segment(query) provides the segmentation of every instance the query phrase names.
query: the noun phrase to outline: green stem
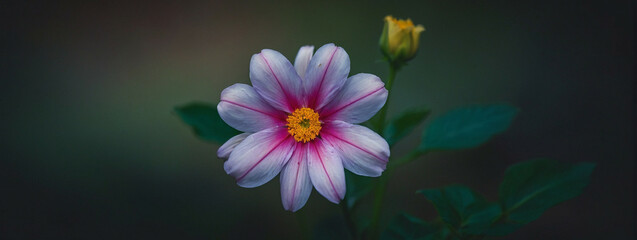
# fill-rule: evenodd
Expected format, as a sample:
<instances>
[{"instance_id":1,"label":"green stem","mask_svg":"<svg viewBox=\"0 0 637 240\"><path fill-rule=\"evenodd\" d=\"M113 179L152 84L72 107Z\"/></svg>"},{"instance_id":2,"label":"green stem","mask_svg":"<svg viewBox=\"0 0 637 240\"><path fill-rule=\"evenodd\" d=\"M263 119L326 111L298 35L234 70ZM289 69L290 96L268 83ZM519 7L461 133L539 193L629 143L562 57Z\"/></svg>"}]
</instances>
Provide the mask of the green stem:
<instances>
[{"instance_id":1,"label":"green stem","mask_svg":"<svg viewBox=\"0 0 637 240\"><path fill-rule=\"evenodd\" d=\"M383 201L387 183L389 176L389 172L385 172L379 179L375 187L373 207L372 219L370 225L370 233L369 235L370 239L378 239L380 235L380 217L381 217Z\"/></svg>"},{"instance_id":2,"label":"green stem","mask_svg":"<svg viewBox=\"0 0 637 240\"><path fill-rule=\"evenodd\" d=\"M342 209L342 213L345 219L348 229L353 240L357 240L358 238L358 233L356 225L352 218L349 207L347 205L347 200L346 198L342 200L340 204Z\"/></svg>"},{"instance_id":3,"label":"green stem","mask_svg":"<svg viewBox=\"0 0 637 240\"><path fill-rule=\"evenodd\" d=\"M389 104L392 86L395 79L398 68L397 65L390 62L389 67L389 76L387 81L385 85L385 87L388 91L388 96L384 106L383 106L379 112L379 119L377 123L377 127L378 133L382 135L384 131L385 123L386 119L387 111Z\"/></svg>"},{"instance_id":4,"label":"green stem","mask_svg":"<svg viewBox=\"0 0 637 240\"><path fill-rule=\"evenodd\" d=\"M386 189L387 182L389 178L390 172L386 170L383 175L381 175L375 187L375 196L374 200L373 207L372 219L370 225L370 233L369 235L370 239L378 239L380 235L380 216L381 218L383 200ZM391 89L396 76L397 71L399 65L394 63L390 62L389 67L389 76L387 81L385 87L388 91L387 99L384 105L379 112L379 119L377 123L377 132L382 135L384 131L387 114L387 110L389 106L390 97L392 92Z\"/></svg>"},{"instance_id":5,"label":"green stem","mask_svg":"<svg viewBox=\"0 0 637 240\"><path fill-rule=\"evenodd\" d=\"M408 154L399 159L388 162L390 163L383 175L380 177L375 188L375 198L374 200L372 220L370 226L370 239L378 239L380 232L380 221L383 199L386 189L387 182L393 171L397 166L410 162L425 153L414 150ZM393 162L395 164L391 164Z\"/></svg>"}]
</instances>

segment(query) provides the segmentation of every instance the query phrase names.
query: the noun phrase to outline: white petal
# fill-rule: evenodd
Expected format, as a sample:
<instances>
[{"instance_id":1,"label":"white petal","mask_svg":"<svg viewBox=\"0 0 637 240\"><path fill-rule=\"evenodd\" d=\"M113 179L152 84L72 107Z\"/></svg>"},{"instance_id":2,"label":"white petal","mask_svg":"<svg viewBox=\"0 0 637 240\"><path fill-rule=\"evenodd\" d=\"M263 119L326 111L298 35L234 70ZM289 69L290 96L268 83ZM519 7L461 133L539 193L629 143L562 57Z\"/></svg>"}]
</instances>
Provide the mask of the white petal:
<instances>
[{"instance_id":1,"label":"white petal","mask_svg":"<svg viewBox=\"0 0 637 240\"><path fill-rule=\"evenodd\" d=\"M358 175L374 177L380 176L385 169L390 155L390 151L389 146L385 139L373 131L363 126L355 125L340 121L332 121L325 124L321 132L322 138L336 148L340 154L345 168Z\"/></svg>"},{"instance_id":2,"label":"white petal","mask_svg":"<svg viewBox=\"0 0 637 240\"><path fill-rule=\"evenodd\" d=\"M334 203L339 203L344 197L346 191L344 171L342 163L339 155L333 147L320 139L321 138L317 138L309 143L308 156L308 168L311 181L318 192L330 201Z\"/></svg>"},{"instance_id":3,"label":"white petal","mask_svg":"<svg viewBox=\"0 0 637 240\"><path fill-rule=\"evenodd\" d=\"M241 133L231 138L227 141L219 148L217 152L217 156L222 159L227 159L235 148L238 145L246 138L252 133Z\"/></svg>"},{"instance_id":4,"label":"white petal","mask_svg":"<svg viewBox=\"0 0 637 240\"><path fill-rule=\"evenodd\" d=\"M296 58L294 64L296 71L301 78L303 80L307 69L307 67L312 57L314 49L314 46L304 46L299 49L299 50L296 56Z\"/></svg>"},{"instance_id":5,"label":"white petal","mask_svg":"<svg viewBox=\"0 0 637 240\"><path fill-rule=\"evenodd\" d=\"M307 201L312 191L312 184L308 173L307 154L307 148L308 144L297 143L296 148L291 158L283 169L280 176L282 204L286 210L294 212L303 207Z\"/></svg>"},{"instance_id":6,"label":"white petal","mask_svg":"<svg viewBox=\"0 0 637 240\"><path fill-rule=\"evenodd\" d=\"M306 95L306 101L309 107L314 109L319 110L332 99L332 98L341 88L344 84L350 71L350 62L349 57L343 48L335 46L334 44L326 44L317 50L315 54L312 58L308 66L303 83Z\"/></svg>"},{"instance_id":7,"label":"white petal","mask_svg":"<svg viewBox=\"0 0 637 240\"><path fill-rule=\"evenodd\" d=\"M257 94L253 88L245 84L235 84L221 91L221 102L216 106L220 116L227 124L236 129L243 132L255 132L276 126L281 126L285 125L285 113L281 111L274 109Z\"/></svg>"},{"instance_id":8,"label":"white petal","mask_svg":"<svg viewBox=\"0 0 637 240\"><path fill-rule=\"evenodd\" d=\"M349 78L341 90L331 102L325 106L320 115L323 120L340 120L351 123L360 123L368 120L376 114L380 110L387 100L388 92L385 88L383 83L377 76L370 74L362 73L353 76Z\"/></svg>"},{"instance_id":9,"label":"white petal","mask_svg":"<svg viewBox=\"0 0 637 240\"><path fill-rule=\"evenodd\" d=\"M275 108L289 113L293 111L302 104L301 99L303 92L301 79L293 66L283 55L276 51L268 49L264 49L258 54L253 55L250 64L250 79L255 89L269 104Z\"/></svg>"},{"instance_id":10,"label":"white petal","mask_svg":"<svg viewBox=\"0 0 637 240\"><path fill-rule=\"evenodd\" d=\"M277 127L264 130L253 134L249 136L233 150L228 159L224 164L224 168L227 173L237 179L237 184L243 187L250 188L259 186L269 181L277 175L290 158L293 152L295 145L295 141L287 132L287 128Z\"/></svg>"}]
</instances>

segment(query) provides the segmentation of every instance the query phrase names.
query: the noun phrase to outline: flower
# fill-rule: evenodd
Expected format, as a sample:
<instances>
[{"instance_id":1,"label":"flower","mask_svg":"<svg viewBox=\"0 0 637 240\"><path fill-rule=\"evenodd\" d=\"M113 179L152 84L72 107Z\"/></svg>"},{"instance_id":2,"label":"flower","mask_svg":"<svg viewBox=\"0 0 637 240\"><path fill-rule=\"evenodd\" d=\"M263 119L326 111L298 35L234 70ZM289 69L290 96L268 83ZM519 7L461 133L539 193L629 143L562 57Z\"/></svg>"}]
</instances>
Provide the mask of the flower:
<instances>
[{"instance_id":1,"label":"flower","mask_svg":"<svg viewBox=\"0 0 637 240\"><path fill-rule=\"evenodd\" d=\"M405 20L398 20L389 15L384 18L385 24L379 43L382 52L391 62L400 61L408 61L414 57L418 49L419 39L420 33L426 29L421 25L414 26L413 22L409 19Z\"/></svg>"},{"instance_id":2,"label":"flower","mask_svg":"<svg viewBox=\"0 0 637 240\"><path fill-rule=\"evenodd\" d=\"M283 206L286 210L295 211L304 206L314 186L318 192L330 201L336 203L343 199L346 191L344 168L358 175L377 177L385 170L390 153L388 144L380 135L365 127L357 125L371 118L385 103L388 93L382 81L374 75L362 73L349 77L350 64L348 55L343 48L327 43L313 54L314 46L301 46L293 66L280 52L266 49L252 56L250 64L250 79L253 86L242 84L235 84L223 90L217 109L222 119L235 129L244 132L230 139L218 149L218 157L228 160L224 163L224 170L236 179L238 185L247 188L257 187L269 181L280 173L281 194Z\"/></svg>"}]
</instances>

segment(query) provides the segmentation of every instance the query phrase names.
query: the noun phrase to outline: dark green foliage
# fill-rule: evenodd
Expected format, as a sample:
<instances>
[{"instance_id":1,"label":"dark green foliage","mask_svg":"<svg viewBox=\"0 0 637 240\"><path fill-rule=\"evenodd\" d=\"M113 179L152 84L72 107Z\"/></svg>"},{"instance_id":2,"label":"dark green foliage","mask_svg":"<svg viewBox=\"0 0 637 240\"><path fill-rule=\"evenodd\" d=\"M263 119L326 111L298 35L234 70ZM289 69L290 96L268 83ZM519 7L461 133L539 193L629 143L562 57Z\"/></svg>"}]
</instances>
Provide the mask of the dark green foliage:
<instances>
[{"instance_id":1,"label":"dark green foliage","mask_svg":"<svg viewBox=\"0 0 637 240\"><path fill-rule=\"evenodd\" d=\"M469 148L477 146L487 141L490 137L507 129L518 112L518 109L508 105L500 104L466 107L453 110L434 120L425 130L419 149L420 151L439 150L448 150Z\"/></svg>"},{"instance_id":2,"label":"dark green foliage","mask_svg":"<svg viewBox=\"0 0 637 240\"><path fill-rule=\"evenodd\" d=\"M588 184L595 164L587 163L568 164L546 159L540 159L523 162L512 166L506 171L504 179L499 189L499 200L495 202L490 202L476 192L464 186L450 186L439 189L426 189L418 191L426 197L435 207L439 215L439 219L443 224L433 224L408 215L398 215L382 237L387 239L480 239L490 236L500 236L509 234L530 222L538 218L549 208L579 195ZM434 235L445 232L445 235Z\"/></svg>"},{"instance_id":3,"label":"dark green foliage","mask_svg":"<svg viewBox=\"0 0 637 240\"><path fill-rule=\"evenodd\" d=\"M240 133L240 132L227 125L220 117L215 106L201 103L191 103L186 105L175 108L175 112L182 120L182 121L191 126L195 134L202 139L220 144L222 144L230 138Z\"/></svg>"},{"instance_id":4,"label":"dark green foliage","mask_svg":"<svg viewBox=\"0 0 637 240\"><path fill-rule=\"evenodd\" d=\"M449 233L447 229L438 224L427 222L407 214L403 213L396 216L391 222L387 230L382 235L381 239L386 240L414 240L445 239Z\"/></svg>"},{"instance_id":5,"label":"dark green foliage","mask_svg":"<svg viewBox=\"0 0 637 240\"><path fill-rule=\"evenodd\" d=\"M394 145L397 142L404 137L422 122L426 119L430 112L430 109L412 109L404 112L399 116L388 123L383 133L384 138L385 138L390 146Z\"/></svg>"},{"instance_id":6,"label":"dark green foliage","mask_svg":"<svg viewBox=\"0 0 637 240\"><path fill-rule=\"evenodd\" d=\"M346 181L346 201L348 207L352 208L364 197L370 193L373 188L373 181L375 178L360 176L352 173L348 171L345 171Z\"/></svg>"},{"instance_id":7,"label":"dark green foliage","mask_svg":"<svg viewBox=\"0 0 637 240\"><path fill-rule=\"evenodd\" d=\"M504 179L499 189L499 200L504 212L503 218L499 222L499 229L492 230L492 234L506 234L510 231L515 230L515 227L528 223L540 217L544 211L560 203L573 198L581 194L583 190L588 184L595 165L594 163L585 163L569 164L546 159L538 159L517 164L512 166L506 171Z\"/></svg>"},{"instance_id":8,"label":"dark green foliage","mask_svg":"<svg viewBox=\"0 0 637 240\"><path fill-rule=\"evenodd\" d=\"M428 189L417 191L426 197L436 208L442 220L455 230L461 235L481 234L482 230L488 228L491 222L501 215L501 209L498 204L489 202L481 196L467 187L461 186L449 186L441 189Z\"/></svg>"}]
</instances>

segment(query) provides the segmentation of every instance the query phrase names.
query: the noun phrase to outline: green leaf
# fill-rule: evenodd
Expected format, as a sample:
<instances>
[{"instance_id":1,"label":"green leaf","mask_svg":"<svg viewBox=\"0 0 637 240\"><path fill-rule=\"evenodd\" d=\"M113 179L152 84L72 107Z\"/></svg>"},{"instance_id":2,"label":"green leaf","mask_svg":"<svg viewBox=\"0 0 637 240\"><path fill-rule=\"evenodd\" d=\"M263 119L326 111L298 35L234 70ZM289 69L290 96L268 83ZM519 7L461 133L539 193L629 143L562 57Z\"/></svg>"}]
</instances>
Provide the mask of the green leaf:
<instances>
[{"instance_id":1,"label":"green leaf","mask_svg":"<svg viewBox=\"0 0 637 240\"><path fill-rule=\"evenodd\" d=\"M485 229L488 229L492 222L498 218L501 214L501 209L498 204L489 202L477 193L466 187L457 185L455 186L450 186L440 189L426 189L418 191L426 197L434 205L442 220L454 229L461 234L476 235L482 234Z\"/></svg>"},{"instance_id":2,"label":"green leaf","mask_svg":"<svg viewBox=\"0 0 637 240\"><path fill-rule=\"evenodd\" d=\"M509 234L530 222L540 217L544 211L553 206L579 195L588 184L595 165L594 163L579 163L575 164L561 163L553 160L539 159L517 164L508 168L499 190L499 204L488 202L483 197L466 187L460 186L450 186L440 189L427 189L418 191L433 203L440 216L440 218L455 235L461 238L470 237L499 236Z\"/></svg>"},{"instance_id":3,"label":"green leaf","mask_svg":"<svg viewBox=\"0 0 637 240\"><path fill-rule=\"evenodd\" d=\"M571 164L545 159L538 159L520 163L510 167L505 173L505 177L499 189L499 198L506 217L503 222L509 225L521 225L532 221L540 217L545 210L560 203L573 198L581 194L583 190L588 184L595 165L594 163L583 163Z\"/></svg>"},{"instance_id":4,"label":"green leaf","mask_svg":"<svg viewBox=\"0 0 637 240\"><path fill-rule=\"evenodd\" d=\"M388 228L382 233L381 239L386 240L401 240L424 239L445 239L449 233L447 229L442 226L427 222L407 214L403 213L393 218Z\"/></svg>"},{"instance_id":5,"label":"green leaf","mask_svg":"<svg viewBox=\"0 0 637 240\"><path fill-rule=\"evenodd\" d=\"M357 175L347 171L345 172L346 180L346 191L345 200L346 198L348 208L352 209L361 199L370 193L373 188L373 182L374 178L366 177Z\"/></svg>"},{"instance_id":6,"label":"green leaf","mask_svg":"<svg viewBox=\"0 0 637 240\"><path fill-rule=\"evenodd\" d=\"M230 138L240 133L240 132L227 125L220 117L215 106L201 103L191 103L186 105L177 107L175 109L176 114L182 119L182 121L191 126L195 134L202 139L220 144L222 144Z\"/></svg>"},{"instance_id":7,"label":"green leaf","mask_svg":"<svg viewBox=\"0 0 637 240\"><path fill-rule=\"evenodd\" d=\"M487 141L490 137L507 129L518 112L517 108L508 105L500 104L466 107L450 111L446 114L434 120L427 128L424 133L423 138L419 147L419 151L440 150L449 150L475 147Z\"/></svg>"},{"instance_id":8,"label":"green leaf","mask_svg":"<svg viewBox=\"0 0 637 240\"><path fill-rule=\"evenodd\" d=\"M407 135L411 131L416 127L429 115L430 111L429 109L412 109L404 112L399 116L388 123L388 124L385 128L383 135L390 146L391 146Z\"/></svg>"}]
</instances>

